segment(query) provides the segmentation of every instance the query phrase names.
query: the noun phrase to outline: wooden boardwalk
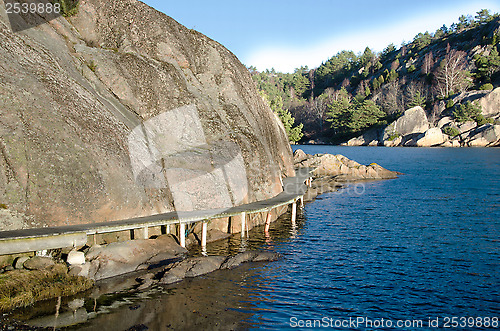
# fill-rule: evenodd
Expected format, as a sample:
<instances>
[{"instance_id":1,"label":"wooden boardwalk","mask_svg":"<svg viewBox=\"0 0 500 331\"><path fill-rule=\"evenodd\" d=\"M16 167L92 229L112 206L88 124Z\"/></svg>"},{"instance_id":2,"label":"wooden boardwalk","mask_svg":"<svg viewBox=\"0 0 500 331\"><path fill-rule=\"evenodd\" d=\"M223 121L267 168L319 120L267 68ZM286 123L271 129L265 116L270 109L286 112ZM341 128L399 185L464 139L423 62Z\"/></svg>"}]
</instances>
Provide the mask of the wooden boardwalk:
<instances>
[{"instance_id":1,"label":"wooden boardwalk","mask_svg":"<svg viewBox=\"0 0 500 331\"><path fill-rule=\"evenodd\" d=\"M285 178L283 182L284 191L272 198L229 208L213 209L184 212L171 212L123 220L97 223L63 226L4 231L0 231L0 255L4 255L38 251L57 248L81 246L87 244L87 236L91 235L129 230L142 229L142 238L148 238L148 227L166 226L169 230L171 225L180 225L180 244L185 248L185 228L187 224L203 222L202 231L202 246L206 245L207 222L213 219L225 218L240 215L242 216L242 236L244 236L246 214L269 211L277 207L292 204L292 221L295 221L297 199L302 199L307 189L306 182L310 177L311 168L301 168L296 171L296 176ZM266 223L266 230L270 220L268 216Z\"/></svg>"}]
</instances>

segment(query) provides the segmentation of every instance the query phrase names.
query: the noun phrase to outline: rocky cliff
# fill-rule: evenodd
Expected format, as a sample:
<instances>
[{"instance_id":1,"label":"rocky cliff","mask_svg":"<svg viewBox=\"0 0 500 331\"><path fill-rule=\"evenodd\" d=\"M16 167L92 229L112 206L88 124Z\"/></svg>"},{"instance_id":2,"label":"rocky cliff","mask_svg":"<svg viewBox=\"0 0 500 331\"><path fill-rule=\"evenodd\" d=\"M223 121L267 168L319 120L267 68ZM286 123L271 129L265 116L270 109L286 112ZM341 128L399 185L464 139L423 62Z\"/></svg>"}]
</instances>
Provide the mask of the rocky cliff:
<instances>
[{"instance_id":1,"label":"rocky cliff","mask_svg":"<svg viewBox=\"0 0 500 331\"><path fill-rule=\"evenodd\" d=\"M22 29L31 18L17 17L9 22L0 0L0 204L0 229L96 222L148 215L175 210L179 211L231 206L272 197L281 191L280 176L293 175L292 155L282 126L257 93L247 70L232 53L216 42L197 32L184 27L171 18L136 0L81 0L77 15L66 19L61 17L31 29ZM16 24L21 32L12 33L11 24Z\"/></svg>"}]
</instances>

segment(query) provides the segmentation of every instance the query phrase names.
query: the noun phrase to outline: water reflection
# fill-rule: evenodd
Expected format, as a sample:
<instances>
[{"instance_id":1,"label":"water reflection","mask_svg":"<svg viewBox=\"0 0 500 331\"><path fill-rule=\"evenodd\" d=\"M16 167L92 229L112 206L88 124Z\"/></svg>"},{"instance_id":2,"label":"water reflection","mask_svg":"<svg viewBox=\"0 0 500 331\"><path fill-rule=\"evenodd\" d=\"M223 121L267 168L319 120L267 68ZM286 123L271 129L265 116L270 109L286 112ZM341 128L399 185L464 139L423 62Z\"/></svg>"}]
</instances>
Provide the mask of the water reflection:
<instances>
[{"instance_id":1,"label":"water reflection","mask_svg":"<svg viewBox=\"0 0 500 331\"><path fill-rule=\"evenodd\" d=\"M33 309L17 311L12 317L32 326L48 328L65 328L79 330L129 330L200 329L219 330L232 330L245 329L259 324L258 319L253 318L263 294L262 288L271 282L267 273L262 272L267 263L258 263L247 263L233 270L221 270L193 279L187 279L179 283L167 286L156 286L145 291L138 291L135 279L141 273L136 273L99 282L94 289L83 296L47 302L39 305ZM208 255L233 255L241 251L258 249L273 251L278 244L298 236L304 221L299 212L297 222L292 226L289 213L284 215L271 225L269 232L265 234L262 226L248 231L248 236L243 238L237 234L225 240L208 244L205 251L200 248L190 251L191 256Z\"/></svg>"}]
</instances>

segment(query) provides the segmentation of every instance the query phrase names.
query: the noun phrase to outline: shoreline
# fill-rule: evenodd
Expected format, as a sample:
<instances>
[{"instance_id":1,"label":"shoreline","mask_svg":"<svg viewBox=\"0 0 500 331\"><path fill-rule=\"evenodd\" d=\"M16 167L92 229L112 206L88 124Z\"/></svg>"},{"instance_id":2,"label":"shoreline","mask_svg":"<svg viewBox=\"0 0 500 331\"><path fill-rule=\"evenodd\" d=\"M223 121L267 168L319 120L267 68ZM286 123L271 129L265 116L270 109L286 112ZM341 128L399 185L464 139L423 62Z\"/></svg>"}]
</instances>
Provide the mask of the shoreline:
<instances>
[{"instance_id":1,"label":"shoreline","mask_svg":"<svg viewBox=\"0 0 500 331\"><path fill-rule=\"evenodd\" d=\"M304 154L299 156L296 150L295 155L296 166L304 166L304 162L316 165L310 185L304 193L304 202L309 202L314 200L318 195L329 192L335 191L347 184L361 181L374 180L378 180L397 177L397 173L389 171L375 164L364 166L346 158L327 154L320 157ZM169 263L162 271L154 273L148 271L151 266L156 264L163 266L165 255L160 254L163 259L155 261L147 267L136 268L130 273L123 273L97 280L95 287L99 285L101 282L121 278L133 278L132 283L138 288L145 290L155 284L152 280L160 274L162 278L175 266L184 265L183 269L186 263L192 263L187 269L199 268L206 269L206 263L198 264L204 258L185 258L194 250L199 250L199 239L194 234L186 244L189 250L184 250L181 256L177 256L181 262ZM209 268L208 272L220 269L222 264L227 263L229 259L234 259L238 260L234 267L238 266L242 263L248 261L253 261L253 257L232 256L234 257L225 257ZM344 171L344 174L325 173L324 170L331 166L332 159L336 162L345 162L350 165L346 168L341 164L338 170ZM218 240L227 238L229 236L237 237L237 233L234 233L207 241L212 243ZM136 240L121 242L121 245L126 245L132 242L158 240L161 236L155 239ZM355 174L361 175L360 169L364 171L365 178L358 178ZM266 224L261 222L261 224L254 224L250 229L259 227ZM276 259L276 256L271 256L268 260L272 261ZM137 277L142 271L147 276ZM390 174L390 176L381 176L380 173ZM273 220L273 224L278 219L279 215ZM284 210L281 215L285 214L288 211ZM265 261L265 259L256 259L260 261ZM169 240L170 244L175 239ZM226 269L232 269L232 267L226 267ZM206 273L201 271L200 275ZM177 280L175 279L174 283L182 279ZM369 178L365 177L369 174Z\"/></svg>"}]
</instances>

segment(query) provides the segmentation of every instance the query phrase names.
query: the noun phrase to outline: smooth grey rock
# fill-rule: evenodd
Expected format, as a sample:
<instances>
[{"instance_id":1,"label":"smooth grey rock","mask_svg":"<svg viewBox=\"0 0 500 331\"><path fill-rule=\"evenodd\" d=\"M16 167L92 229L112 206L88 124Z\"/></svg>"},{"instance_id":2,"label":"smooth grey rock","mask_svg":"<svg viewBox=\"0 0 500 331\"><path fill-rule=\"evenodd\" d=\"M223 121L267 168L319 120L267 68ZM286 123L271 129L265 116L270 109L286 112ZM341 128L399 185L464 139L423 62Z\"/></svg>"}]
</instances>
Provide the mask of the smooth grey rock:
<instances>
[{"instance_id":1,"label":"smooth grey rock","mask_svg":"<svg viewBox=\"0 0 500 331\"><path fill-rule=\"evenodd\" d=\"M17 258L14 263L14 268L17 269L23 269L24 267L24 262L25 262L31 258L26 256L22 256L18 258Z\"/></svg>"},{"instance_id":2,"label":"smooth grey rock","mask_svg":"<svg viewBox=\"0 0 500 331\"><path fill-rule=\"evenodd\" d=\"M254 258L253 257L253 262L257 262L268 261L270 262L279 260L281 257L282 256L278 253L274 252L258 252Z\"/></svg>"},{"instance_id":3,"label":"smooth grey rock","mask_svg":"<svg viewBox=\"0 0 500 331\"><path fill-rule=\"evenodd\" d=\"M472 147L485 147L500 146L500 125L486 124L480 127L479 127L470 133L465 142L466 145Z\"/></svg>"},{"instance_id":4,"label":"smooth grey rock","mask_svg":"<svg viewBox=\"0 0 500 331\"><path fill-rule=\"evenodd\" d=\"M477 125L475 121L466 121L468 122L460 123L457 125L458 129L459 130L461 134L469 131L477 127Z\"/></svg>"},{"instance_id":5,"label":"smooth grey rock","mask_svg":"<svg viewBox=\"0 0 500 331\"><path fill-rule=\"evenodd\" d=\"M482 114L487 117L494 118L500 118L500 87L498 87L493 90L485 95L485 96L481 98L476 101L482 110Z\"/></svg>"},{"instance_id":6,"label":"smooth grey rock","mask_svg":"<svg viewBox=\"0 0 500 331\"><path fill-rule=\"evenodd\" d=\"M206 274L219 269L222 263L226 260L226 256L208 256L206 257L194 258L195 263L186 271L185 277L189 278L192 277L196 277L201 275Z\"/></svg>"},{"instance_id":7,"label":"smooth grey rock","mask_svg":"<svg viewBox=\"0 0 500 331\"><path fill-rule=\"evenodd\" d=\"M383 135L383 140L385 141L389 138L391 134L396 133L400 135L405 136L411 134L419 133L423 133L429 129L429 123L425 112L423 108L419 106L416 106L405 111L402 116L385 128Z\"/></svg>"},{"instance_id":8,"label":"smooth grey rock","mask_svg":"<svg viewBox=\"0 0 500 331\"><path fill-rule=\"evenodd\" d=\"M35 256L23 262L24 268L28 269L29 270L41 270L51 266L55 265L55 262L51 257Z\"/></svg>"},{"instance_id":9,"label":"smooth grey rock","mask_svg":"<svg viewBox=\"0 0 500 331\"><path fill-rule=\"evenodd\" d=\"M312 156L310 154L309 158L297 164L298 167L308 167L315 168L313 173L314 177L335 176L339 176L338 181L350 181L366 179L382 179L397 178L398 173L386 169L375 163L368 165L362 165L342 155L320 154Z\"/></svg>"},{"instance_id":10,"label":"smooth grey rock","mask_svg":"<svg viewBox=\"0 0 500 331\"><path fill-rule=\"evenodd\" d=\"M350 139L345 145L350 146L377 146L379 143L380 138L381 140L379 129L374 128L376 129L371 129L364 132L361 136Z\"/></svg>"},{"instance_id":11,"label":"smooth grey rock","mask_svg":"<svg viewBox=\"0 0 500 331\"><path fill-rule=\"evenodd\" d=\"M447 116L445 116L438 121L437 126L438 128L442 128L446 126L448 124L453 122L453 119L451 117Z\"/></svg>"},{"instance_id":12,"label":"smooth grey rock","mask_svg":"<svg viewBox=\"0 0 500 331\"><path fill-rule=\"evenodd\" d=\"M93 275L91 277L90 273L91 267L91 263L84 263L86 264L78 265L70 265L68 274L72 276L80 276L88 278L94 278Z\"/></svg>"},{"instance_id":13,"label":"smooth grey rock","mask_svg":"<svg viewBox=\"0 0 500 331\"><path fill-rule=\"evenodd\" d=\"M159 283L166 284L170 284L181 281L185 278L197 277L201 275L206 274L219 269L222 263L226 260L226 256L209 256L205 257L197 257L189 258L180 262L176 263L169 267L165 273Z\"/></svg>"},{"instance_id":14,"label":"smooth grey rock","mask_svg":"<svg viewBox=\"0 0 500 331\"><path fill-rule=\"evenodd\" d=\"M86 263L85 254L82 252L74 250L73 250L68 253L68 254L66 262L71 265L81 265Z\"/></svg>"},{"instance_id":15,"label":"smooth grey rock","mask_svg":"<svg viewBox=\"0 0 500 331\"><path fill-rule=\"evenodd\" d=\"M419 147L425 147L436 146L441 144L445 142L446 138L440 128L431 128L424 133L426 134L423 134L421 138L420 138L416 141L416 145Z\"/></svg>"},{"instance_id":16,"label":"smooth grey rock","mask_svg":"<svg viewBox=\"0 0 500 331\"><path fill-rule=\"evenodd\" d=\"M258 254L257 252L253 251L246 251L244 252L238 253L237 255L230 257L221 265L221 269L232 269L237 267L242 263L247 262L255 260L254 259Z\"/></svg>"},{"instance_id":17,"label":"smooth grey rock","mask_svg":"<svg viewBox=\"0 0 500 331\"><path fill-rule=\"evenodd\" d=\"M149 262L153 264L158 262L157 256L161 256L162 259L174 259L185 254L187 250L178 245L175 239L170 235L162 235L155 239L135 240L112 243L104 246L92 247L87 253L86 259L92 263L91 271L95 268L95 274L89 271L89 276L97 280L115 276L138 270L141 265L143 269L145 263Z\"/></svg>"}]
</instances>

